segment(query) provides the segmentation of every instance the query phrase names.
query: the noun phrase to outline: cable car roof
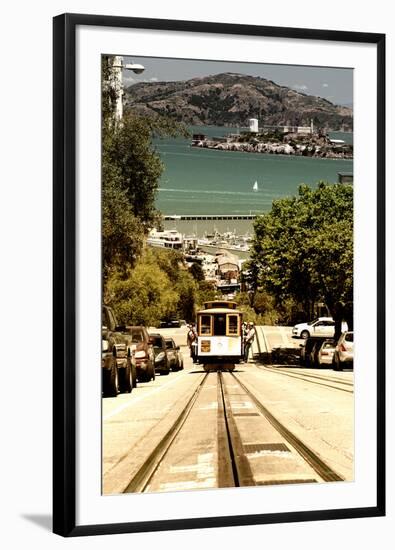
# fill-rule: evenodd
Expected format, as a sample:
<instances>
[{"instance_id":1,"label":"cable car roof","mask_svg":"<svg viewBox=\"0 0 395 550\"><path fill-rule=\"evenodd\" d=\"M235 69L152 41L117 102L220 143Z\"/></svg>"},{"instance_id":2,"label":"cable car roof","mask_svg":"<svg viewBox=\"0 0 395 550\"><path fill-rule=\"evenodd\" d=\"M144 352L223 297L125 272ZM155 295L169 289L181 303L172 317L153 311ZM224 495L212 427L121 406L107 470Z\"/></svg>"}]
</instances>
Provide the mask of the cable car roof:
<instances>
[{"instance_id":1,"label":"cable car roof","mask_svg":"<svg viewBox=\"0 0 395 550\"><path fill-rule=\"evenodd\" d=\"M211 309L218 308L229 309L233 310L237 308L237 303L232 301L222 300L215 300L211 301L208 301L203 303L203 309Z\"/></svg>"},{"instance_id":2,"label":"cable car roof","mask_svg":"<svg viewBox=\"0 0 395 550\"><path fill-rule=\"evenodd\" d=\"M235 309L223 308L212 308L208 309L205 309L197 311L198 316L199 315L210 314L237 314L241 314L243 313L239 310Z\"/></svg>"}]
</instances>

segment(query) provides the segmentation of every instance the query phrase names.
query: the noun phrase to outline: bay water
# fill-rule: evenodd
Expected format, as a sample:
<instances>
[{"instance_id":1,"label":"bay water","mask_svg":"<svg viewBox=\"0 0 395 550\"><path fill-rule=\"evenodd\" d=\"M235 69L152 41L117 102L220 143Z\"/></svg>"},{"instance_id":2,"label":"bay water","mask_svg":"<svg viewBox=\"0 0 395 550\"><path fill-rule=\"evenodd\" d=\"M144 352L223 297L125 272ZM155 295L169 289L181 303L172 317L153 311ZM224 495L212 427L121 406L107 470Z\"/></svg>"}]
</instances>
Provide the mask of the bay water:
<instances>
[{"instance_id":1,"label":"bay water","mask_svg":"<svg viewBox=\"0 0 395 550\"><path fill-rule=\"evenodd\" d=\"M190 147L191 138L177 138L175 139L156 139L154 144L164 164L165 168L161 178L156 205L161 212L166 215L199 214L260 214L270 210L274 199L297 195L299 185L303 183L315 188L320 179L332 183L338 182L338 172L353 172L353 160L325 159L282 155L223 151ZM206 221L186 221L176 220L165 222L165 228L175 227L184 233L202 235L215 229L219 231L236 231L243 234L253 229L251 221L230 220L210 222ZM196 126L189 129L191 133L202 133L212 137L236 132L237 128ZM352 134L337 133L330 134L333 138L342 139L348 143L352 142ZM258 191L253 190L254 181L258 181Z\"/></svg>"}]
</instances>

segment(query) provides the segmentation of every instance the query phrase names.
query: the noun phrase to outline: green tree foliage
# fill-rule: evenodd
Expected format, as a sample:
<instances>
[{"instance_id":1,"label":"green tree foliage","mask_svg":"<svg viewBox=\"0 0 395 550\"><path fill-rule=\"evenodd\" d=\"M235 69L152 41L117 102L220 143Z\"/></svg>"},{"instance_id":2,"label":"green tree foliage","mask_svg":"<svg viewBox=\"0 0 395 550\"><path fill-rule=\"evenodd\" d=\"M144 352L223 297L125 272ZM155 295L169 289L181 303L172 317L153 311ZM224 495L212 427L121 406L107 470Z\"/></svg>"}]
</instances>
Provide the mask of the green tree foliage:
<instances>
[{"instance_id":1,"label":"green tree foliage","mask_svg":"<svg viewBox=\"0 0 395 550\"><path fill-rule=\"evenodd\" d=\"M142 324L148 326L158 326L161 320L170 319L175 317L190 320L194 319L196 295L196 283L182 263L181 257L177 252L146 248L134 268L130 273L127 279L123 278L119 273L114 273L108 282L108 291L109 303L113 306L120 321L126 324Z\"/></svg>"},{"instance_id":2,"label":"green tree foliage","mask_svg":"<svg viewBox=\"0 0 395 550\"><path fill-rule=\"evenodd\" d=\"M120 89L112 67L113 63L113 56L102 56L102 242L104 299L107 300L108 291L107 284L110 277L115 274L117 278L127 279L141 252L149 228L157 224L160 216L155 207L155 200L163 165L153 146L153 137L175 136L185 133L185 127L163 116L145 117L127 113L120 122L115 117L115 108Z\"/></svg>"},{"instance_id":3,"label":"green tree foliage","mask_svg":"<svg viewBox=\"0 0 395 550\"><path fill-rule=\"evenodd\" d=\"M353 285L353 186L341 184L328 184L321 181L315 190L305 185L300 186L298 196L274 201L270 212L259 217L254 224L255 233L250 264L250 276L255 290L260 289L266 290L275 297L278 305L290 300L303 304L306 311L310 313L314 303L323 299L331 311L339 300L346 302L352 301Z\"/></svg>"},{"instance_id":4,"label":"green tree foliage","mask_svg":"<svg viewBox=\"0 0 395 550\"><path fill-rule=\"evenodd\" d=\"M174 305L178 300L178 295L171 287L169 279L163 271L157 266L140 260L127 279L115 277L109 282L109 286L112 297L111 304L114 308L121 323L136 325L156 326L161 319L171 314Z\"/></svg>"},{"instance_id":5,"label":"green tree foliage","mask_svg":"<svg viewBox=\"0 0 395 550\"><path fill-rule=\"evenodd\" d=\"M199 282L204 281L205 278L203 270L200 264L196 262L195 262L190 266L189 271L195 280Z\"/></svg>"},{"instance_id":6,"label":"green tree foliage","mask_svg":"<svg viewBox=\"0 0 395 550\"><path fill-rule=\"evenodd\" d=\"M236 295L235 300L238 305L238 309L243 312L243 320L247 322L253 322L258 325L276 325L280 319L280 316L274 304L274 299L267 293L261 291L254 294L246 292L241 292Z\"/></svg>"},{"instance_id":7,"label":"green tree foliage","mask_svg":"<svg viewBox=\"0 0 395 550\"><path fill-rule=\"evenodd\" d=\"M195 280L185 265L182 253L174 250L166 250L154 249L150 252L154 255L156 261L159 266L167 275L173 289L177 292L178 298L177 302L174 306L173 309L168 317L172 317L176 316L182 319L190 321L194 319L197 287Z\"/></svg>"},{"instance_id":8,"label":"green tree foliage","mask_svg":"<svg viewBox=\"0 0 395 550\"><path fill-rule=\"evenodd\" d=\"M197 304L197 308L200 309L205 301L210 301L214 300L218 297L215 286L212 282L204 280L198 282L198 287L196 300Z\"/></svg>"},{"instance_id":9,"label":"green tree foliage","mask_svg":"<svg viewBox=\"0 0 395 550\"><path fill-rule=\"evenodd\" d=\"M121 188L119 170L103 159L102 184L102 251L103 279L105 284L112 271L116 270L119 274L126 276L134 264L142 249L144 233L140 221L130 212L129 201L126 192Z\"/></svg>"},{"instance_id":10,"label":"green tree foliage","mask_svg":"<svg viewBox=\"0 0 395 550\"><path fill-rule=\"evenodd\" d=\"M109 139L105 141L105 158L113 167L117 167L119 172L119 182L129 201L129 209L131 214L140 220L144 228L152 226L156 216L155 203L155 198L158 187L159 180L163 170L163 165L158 154L152 149L152 136L151 129L145 118L130 114L123 117L122 122L111 126Z\"/></svg>"}]
</instances>

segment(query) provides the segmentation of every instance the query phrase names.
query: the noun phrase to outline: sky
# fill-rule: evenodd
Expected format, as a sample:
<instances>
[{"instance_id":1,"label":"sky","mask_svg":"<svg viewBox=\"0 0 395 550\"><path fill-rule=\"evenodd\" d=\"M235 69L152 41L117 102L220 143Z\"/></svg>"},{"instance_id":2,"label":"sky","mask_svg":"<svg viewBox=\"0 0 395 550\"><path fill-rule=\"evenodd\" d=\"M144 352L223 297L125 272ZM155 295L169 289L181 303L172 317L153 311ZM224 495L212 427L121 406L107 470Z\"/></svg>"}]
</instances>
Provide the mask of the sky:
<instances>
[{"instance_id":1,"label":"sky","mask_svg":"<svg viewBox=\"0 0 395 550\"><path fill-rule=\"evenodd\" d=\"M344 105L352 107L353 99L353 69L287 65L279 65L215 61L161 58L130 56L124 56L124 63L140 63L146 68L142 74L137 75L131 71L123 71L124 86L127 87L139 82L170 81L187 80L192 78L218 74L225 72L231 72L262 77L273 81L277 84L286 86L306 94L322 97L337 105Z\"/></svg>"}]
</instances>

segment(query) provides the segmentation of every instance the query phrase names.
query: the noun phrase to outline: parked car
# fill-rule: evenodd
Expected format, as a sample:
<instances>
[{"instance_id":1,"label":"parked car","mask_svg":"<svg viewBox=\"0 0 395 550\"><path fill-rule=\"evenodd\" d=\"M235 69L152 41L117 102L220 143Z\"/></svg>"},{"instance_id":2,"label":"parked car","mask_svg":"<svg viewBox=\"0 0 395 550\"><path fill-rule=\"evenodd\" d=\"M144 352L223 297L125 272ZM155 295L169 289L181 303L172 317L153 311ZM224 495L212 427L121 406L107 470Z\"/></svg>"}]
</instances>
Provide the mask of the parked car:
<instances>
[{"instance_id":1,"label":"parked car","mask_svg":"<svg viewBox=\"0 0 395 550\"><path fill-rule=\"evenodd\" d=\"M131 347L135 361L138 381L147 382L155 379L154 356L154 352L147 329L143 326L128 326L127 329L131 337Z\"/></svg>"},{"instance_id":2,"label":"parked car","mask_svg":"<svg viewBox=\"0 0 395 550\"><path fill-rule=\"evenodd\" d=\"M160 321L160 328L178 328L181 326L180 321L174 317L172 317L172 318Z\"/></svg>"},{"instance_id":3,"label":"parked car","mask_svg":"<svg viewBox=\"0 0 395 550\"><path fill-rule=\"evenodd\" d=\"M162 375L168 375L170 371L169 361L168 357L167 348L165 340L161 334L157 333L152 333L154 334L150 334L150 341L153 346L154 358L154 362L155 372L158 372Z\"/></svg>"},{"instance_id":4,"label":"parked car","mask_svg":"<svg viewBox=\"0 0 395 550\"><path fill-rule=\"evenodd\" d=\"M347 331L342 333L336 345L334 352L333 360L334 370L342 370L345 366L349 367L353 367L354 352L353 341L353 331Z\"/></svg>"},{"instance_id":5,"label":"parked car","mask_svg":"<svg viewBox=\"0 0 395 550\"><path fill-rule=\"evenodd\" d=\"M180 351L180 347L175 344L173 338L165 338L166 345L169 362L170 369L174 371L183 369L183 360L182 355Z\"/></svg>"},{"instance_id":6,"label":"parked car","mask_svg":"<svg viewBox=\"0 0 395 550\"><path fill-rule=\"evenodd\" d=\"M136 378L137 380L136 368L131 347L131 339L125 326L118 324L114 311L109 306L103 306L102 311L102 390L103 396L115 396L119 393L130 393L133 387L136 387Z\"/></svg>"},{"instance_id":7,"label":"parked car","mask_svg":"<svg viewBox=\"0 0 395 550\"><path fill-rule=\"evenodd\" d=\"M102 337L102 357L101 361L102 373L102 392L104 397L116 397L118 394L118 371L116 362L114 359L112 349L110 349L110 344L105 333Z\"/></svg>"},{"instance_id":8,"label":"parked car","mask_svg":"<svg viewBox=\"0 0 395 550\"><path fill-rule=\"evenodd\" d=\"M319 348L322 344L322 343L328 339L327 337L317 336L313 336L305 339L303 343L300 346L300 364L307 367L314 367L316 362L316 353L318 353Z\"/></svg>"},{"instance_id":9,"label":"parked car","mask_svg":"<svg viewBox=\"0 0 395 550\"><path fill-rule=\"evenodd\" d=\"M327 365L332 365L335 348L336 343L334 339L327 339L322 342L318 347L316 358L316 366L321 367Z\"/></svg>"},{"instance_id":10,"label":"parked car","mask_svg":"<svg viewBox=\"0 0 395 550\"><path fill-rule=\"evenodd\" d=\"M297 338L301 338L305 339L309 337L314 336L333 337L335 332L335 322L332 317L320 317L316 319L307 323L300 323L295 325L292 330L292 337Z\"/></svg>"}]
</instances>

